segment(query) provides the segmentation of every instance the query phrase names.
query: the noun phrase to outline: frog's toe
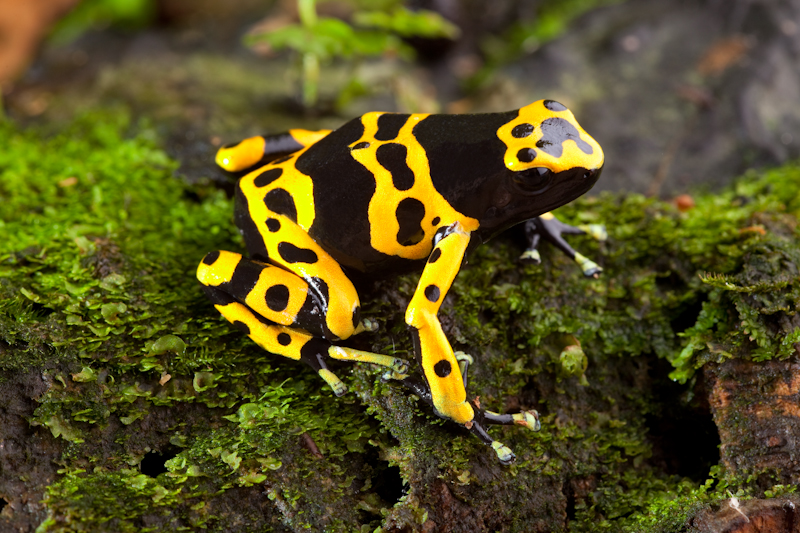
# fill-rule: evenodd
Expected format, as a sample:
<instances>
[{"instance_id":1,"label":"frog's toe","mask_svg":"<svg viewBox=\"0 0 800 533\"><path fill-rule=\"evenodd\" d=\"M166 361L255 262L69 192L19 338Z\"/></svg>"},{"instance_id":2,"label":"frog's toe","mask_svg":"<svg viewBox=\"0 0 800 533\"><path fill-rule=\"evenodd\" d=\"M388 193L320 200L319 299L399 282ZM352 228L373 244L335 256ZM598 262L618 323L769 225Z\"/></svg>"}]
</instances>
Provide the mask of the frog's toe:
<instances>
[{"instance_id":1,"label":"frog's toe","mask_svg":"<svg viewBox=\"0 0 800 533\"><path fill-rule=\"evenodd\" d=\"M318 371L318 373L326 383L330 386L334 393L338 397L344 395L348 389L346 385L334 374L329 369L323 368Z\"/></svg>"},{"instance_id":2,"label":"frog's toe","mask_svg":"<svg viewBox=\"0 0 800 533\"><path fill-rule=\"evenodd\" d=\"M597 278L603 269L598 264L579 253L576 252L574 260L577 262L583 272L584 276Z\"/></svg>"},{"instance_id":3,"label":"frog's toe","mask_svg":"<svg viewBox=\"0 0 800 533\"><path fill-rule=\"evenodd\" d=\"M601 224L587 224L583 225L578 225L577 227L595 239L599 241L605 241L608 237L608 233L605 225Z\"/></svg>"},{"instance_id":4,"label":"frog's toe","mask_svg":"<svg viewBox=\"0 0 800 533\"><path fill-rule=\"evenodd\" d=\"M512 416L514 424L523 426L533 431L539 431L541 427L537 410L531 410L513 414Z\"/></svg>"},{"instance_id":5,"label":"frog's toe","mask_svg":"<svg viewBox=\"0 0 800 533\"><path fill-rule=\"evenodd\" d=\"M497 441L493 441L491 445L497 455L500 462L505 465L508 465L515 461L516 457L512 450L503 444Z\"/></svg>"},{"instance_id":6,"label":"frog's toe","mask_svg":"<svg viewBox=\"0 0 800 533\"><path fill-rule=\"evenodd\" d=\"M399 377L394 378L396 379L403 379L408 376L409 370L409 365L408 361L396 357L392 366L392 372Z\"/></svg>"},{"instance_id":7,"label":"frog's toe","mask_svg":"<svg viewBox=\"0 0 800 533\"><path fill-rule=\"evenodd\" d=\"M539 251L536 249L528 249L519 257L519 261L524 264L537 265L541 263L541 257Z\"/></svg>"},{"instance_id":8,"label":"frog's toe","mask_svg":"<svg viewBox=\"0 0 800 533\"><path fill-rule=\"evenodd\" d=\"M374 332L379 329L379 325L377 321L371 319L365 318L360 323L364 331L369 332Z\"/></svg>"}]
</instances>

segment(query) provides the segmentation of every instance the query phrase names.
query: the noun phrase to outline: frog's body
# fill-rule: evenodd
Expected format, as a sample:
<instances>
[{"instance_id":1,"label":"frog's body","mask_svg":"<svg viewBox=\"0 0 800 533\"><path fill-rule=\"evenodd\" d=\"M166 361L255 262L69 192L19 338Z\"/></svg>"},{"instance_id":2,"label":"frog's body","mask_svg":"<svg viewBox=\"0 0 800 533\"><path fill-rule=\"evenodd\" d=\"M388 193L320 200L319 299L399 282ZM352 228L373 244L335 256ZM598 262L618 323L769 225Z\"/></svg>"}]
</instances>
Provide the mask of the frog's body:
<instances>
[{"instance_id":1,"label":"frog's body","mask_svg":"<svg viewBox=\"0 0 800 533\"><path fill-rule=\"evenodd\" d=\"M228 252L209 253L198 268L198 277L217 309L267 351L307 362L341 395L346 388L326 366L325 357L375 363L390 368L388 375L404 382L433 405L439 415L465 425L494 448L504 463L513 459L512 451L489 438L483 423L514 423L538 428L535 411L503 416L488 412L466 399L465 376L468 356L457 358L441 329L436 314L469 249L510 226L545 213L583 194L595 183L603 164L603 151L560 103L544 100L508 113L473 115L443 115L368 113L331 132L296 130L267 138L257 137L218 151L217 162L228 171L257 167L238 181L235 220L243 234L251 258ZM408 376L408 364L404 360L332 345L370 326L360 321L360 299L345 271L379 274L421 268L421 281L405 313L425 382Z\"/></svg>"}]
</instances>

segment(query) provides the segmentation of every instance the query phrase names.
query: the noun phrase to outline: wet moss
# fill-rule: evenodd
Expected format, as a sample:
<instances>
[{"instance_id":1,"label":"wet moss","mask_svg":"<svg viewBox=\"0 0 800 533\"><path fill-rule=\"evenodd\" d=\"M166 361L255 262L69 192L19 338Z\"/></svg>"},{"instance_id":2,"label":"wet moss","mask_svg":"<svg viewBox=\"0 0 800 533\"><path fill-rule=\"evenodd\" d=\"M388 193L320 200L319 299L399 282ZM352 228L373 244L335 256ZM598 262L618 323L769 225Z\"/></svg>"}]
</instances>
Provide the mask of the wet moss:
<instances>
[{"instance_id":1,"label":"wet moss","mask_svg":"<svg viewBox=\"0 0 800 533\"><path fill-rule=\"evenodd\" d=\"M125 110L90 113L57 134L0 123L0 197L0 380L30 370L41 372L48 386L28 421L65 445L58 449L59 477L30 480L43 491L49 515L40 531L107 530L351 530L419 531L449 525L452 531L499 530L677 530L697 508L733 495L763 495L763 484L734 478L717 466L713 453L689 474L669 466L676 452L656 438L668 430L653 425L690 408L711 419L691 398L704 393L695 372L704 364L741 356L758 360L788 357L797 341L797 265L798 165L745 176L727 192L695 196L695 208L683 213L670 204L634 195L600 195L563 208L559 215L570 222L606 223L610 235L604 243L576 237L574 245L605 268L601 279L584 279L576 265L545 247L541 267L521 267L515 260L522 250L513 233L475 251L447 297L440 317L453 346L475 356L468 393L496 412L535 408L543 415L539 434L512 427L492 428L492 434L516 451L518 462L507 468L464 429L436 418L428 406L368 365L335 367L353 393L336 399L309 370L261 351L222 320L204 298L193 276L197 262L210 250L244 248L232 224L232 201L209 183L184 184L147 124L133 124ZM415 275L364 284L363 315L380 321L380 330L348 340L352 346L412 358L402 313L416 286ZM667 400L665 360L682 387Z\"/></svg>"}]
</instances>

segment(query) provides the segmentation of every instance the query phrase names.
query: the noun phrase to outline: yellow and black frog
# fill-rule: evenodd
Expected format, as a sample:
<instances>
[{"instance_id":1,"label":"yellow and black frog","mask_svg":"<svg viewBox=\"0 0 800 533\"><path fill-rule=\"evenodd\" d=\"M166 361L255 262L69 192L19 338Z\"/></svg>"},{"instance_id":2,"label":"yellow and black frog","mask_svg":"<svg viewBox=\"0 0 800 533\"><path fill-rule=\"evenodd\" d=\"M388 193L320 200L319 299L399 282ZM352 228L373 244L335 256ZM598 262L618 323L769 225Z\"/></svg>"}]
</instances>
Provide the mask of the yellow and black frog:
<instances>
[{"instance_id":1,"label":"yellow and black frog","mask_svg":"<svg viewBox=\"0 0 800 533\"><path fill-rule=\"evenodd\" d=\"M553 224L548 212L586 193L598 179L605 159L600 145L584 131L567 108L554 100L541 100L517 110L501 113L460 115L368 113L333 131L291 130L283 134L251 138L219 150L216 163L231 173L252 170L239 180L235 194L235 218L250 256L220 250L205 255L196 274L216 309L266 351L307 363L341 396L347 388L327 366L327 358L373 363L388 368L385 377L399 380L432 405L438 415L464 426L493 448L501 462L510 463L515 457L511 449L489 437L486 424L516 424L539 430L538 414L534 411L503 415L485 410L466 394L466 370L472 358L452 349L436 315L469 250L515 224L534 219L550 228L543 233L535 226L528 231L532 241L572 231ZM410 372L407 360L340 346L335 343L376 325L360 317L360 299L347 273L380 274L421 269L420 281L405 313L421 376ZM592 263L583 272L596 273Z\"/></svg>"}]
</instances>

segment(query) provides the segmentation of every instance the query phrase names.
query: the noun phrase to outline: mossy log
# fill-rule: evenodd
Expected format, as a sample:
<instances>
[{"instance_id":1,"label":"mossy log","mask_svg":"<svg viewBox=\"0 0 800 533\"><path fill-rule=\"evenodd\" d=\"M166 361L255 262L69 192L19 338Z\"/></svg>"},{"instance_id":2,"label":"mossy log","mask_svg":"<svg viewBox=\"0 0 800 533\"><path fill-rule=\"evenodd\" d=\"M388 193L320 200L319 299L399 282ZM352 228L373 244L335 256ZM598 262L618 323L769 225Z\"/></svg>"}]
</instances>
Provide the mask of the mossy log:
<instances>
[{"instance_id":1,"label":"mossy log","mask_svg":"<svg viewBox=\"0 0 800 533\"><path fill-rule=\"evenodd\" d=\"M794 165L745 176L727 191L675 205L635 195L606 195L584 199L559 211L567 222L607 224L610 239L602 243L579 237L572 244L604 266L601 279L584 279L576 265L549 248L540 267L519 265L521 247L514 232L476 250L446 298L440 318L454 347L474 355L469 393L496 412L535 407L543 416L538 434L511 426L492 429L518 456L508 468L464 429L436 418L427 405L368 365L336 367L352 392L338 399L306 368L263 352L223 321L204 298L192 275L198 261L211 249L243 250L231 220L232 201L210 183L183 184L151 131L131 125L125 113L89 114L56 136L0 124L0 233L0 447L0 528L45 531L537 531L739 531L741 516L774 516L775 523L794 524L796 465L796 356L799 247L796 226L800 205L800 168ZM402 314L416 284L415 275L361 283L363 314L381 323L379 331L352 338L352 346L412 359Z\"/></svg>"}]
</instances>

